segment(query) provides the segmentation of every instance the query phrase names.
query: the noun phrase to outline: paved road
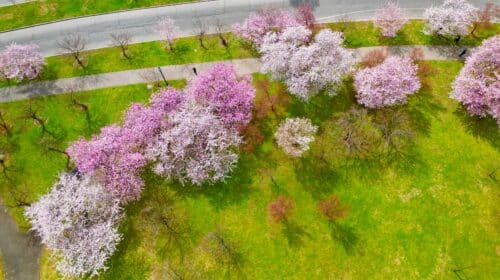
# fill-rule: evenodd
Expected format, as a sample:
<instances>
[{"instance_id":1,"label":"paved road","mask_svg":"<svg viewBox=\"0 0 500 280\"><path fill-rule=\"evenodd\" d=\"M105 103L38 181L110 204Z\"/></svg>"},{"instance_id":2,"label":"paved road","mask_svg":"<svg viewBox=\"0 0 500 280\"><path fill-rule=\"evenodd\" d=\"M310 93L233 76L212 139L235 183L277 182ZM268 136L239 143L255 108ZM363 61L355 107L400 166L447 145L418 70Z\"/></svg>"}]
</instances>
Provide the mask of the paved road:
<instances>
[{"instance_id":1,"label":"paved road","mask_svg":"<svg viewBox=\"0 0 500 280\"><path fill-rule=\"evenodd\" d=\"M37 1L35 0L0 0L0 7L9 6L23 3L28 2Z\"/></svg>"},{"instance_id":2,"label":"paved road","mask_svg":"<svg viewBox=\"0 0 500 280\"><path fill-rule=\"evenodd\" d=\"M25 85L0 88L0 102L7 102L48 95L62 94L72 91L77 92L103 88L150 82L155 81L160 81L161 77L156 68L148 68L144 69L131 70L71 78L62 79L51 81L37 82ZM168 80L189 79L193 77L192 67L196 67L199 72L203 72L213 66L216 62L162 66L162 71ZM431 60L443 60L458 59L458 55L463 49L459 47L443 46L419 46L424 52L424 59ZM233 65L239 75L249 74L259 72L261 68L261 64L258 58L251 58L247 59L243 59L224 61ZM409 53L414 46L396 46L387 48L388 53L394 55L404 55ZM367 47L365 48L359 48L354 50L355 54L359 57L374 49L386 47Z\"/></svg>"},{"instance_id":3,"label":"paved road","mask_svg":"<svg viewBox=\"0 0 500 280\"><path fill-rule=\"evenodd\" d=\"M160 16L169 16L174 19L181 28L181 36L187 36L195 34L197 30L195 20L200 19L210 27L208 31L213 31L215 19L219 19L228 26L241 21L251 12L266 6L273 6L286 9L291 9L302 1L312 1L318 20L336 21L343 15L348 15L351 20L367 19L371 17L376 9L380 8L387 0L217 0L137 10L68 20L9 32L0 33L0 48L12 42L25 43L33 42L39 45L44 55L53 55L63 53L57 46L57 41L69 33L78 32L87 37L90 49L106 47L110 45L109 34L123 29L132 34L134 43L159 39L151 29ZM442 2L438 0L398 0L402 7L407 8L410 17L419 17L425 7ZM488 0L470 0L478 6L482 6Z\"/></svg>"},{"instance_id":4,"label":"paved road","mask_svg":"<svg viewBox=\"0 0 500 280\"><path fill-rule=\"evenodd\" d=\"M16 224L8 213L6 208L0 199L0 248L4 264L5 278L7 280L29 280L38 279L39 271L38 264L41 248L41 247L37 239L30 233L24 233L20 232Z\"/></svg>"}]
</instances>

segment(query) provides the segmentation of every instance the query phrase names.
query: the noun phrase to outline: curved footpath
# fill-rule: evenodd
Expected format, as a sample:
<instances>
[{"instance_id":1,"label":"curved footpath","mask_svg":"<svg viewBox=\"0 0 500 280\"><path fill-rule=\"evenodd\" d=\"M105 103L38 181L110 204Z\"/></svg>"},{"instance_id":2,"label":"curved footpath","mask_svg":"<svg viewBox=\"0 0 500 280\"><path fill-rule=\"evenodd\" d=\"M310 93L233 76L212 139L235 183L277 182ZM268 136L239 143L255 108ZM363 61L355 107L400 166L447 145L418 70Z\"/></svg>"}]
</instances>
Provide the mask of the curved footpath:
<instances>
[{"instance_id":1,"label":"curved footpath","mask_svg":"<svg viewBox=\"0 0 500 280\"><path fill-rule=\"evenodd\" d=\"M39 260L41 249L39 242L31 233L26 233L20 232L15 222L8 213L6 207L0 199L0 249L4 264L5 280L24 280L39 279Z\"/></svg>"},{"instance_id":2,"label":"curved footpath","mask_svg":"<svg viewBox=\"0 0 500 280\"><path fill-rule=\"evenodd\" d=\"M163 16L168 16L174 19L181 30L179 37L191 36L196 34L198 29L196 23L198 19L202 20L208 28L207 33L214 32L217 18L227 27L238 22L242 22L250 12L256 11L264 7L271 6L286 9L292 9L305 0L211 0L200 2L134 10L72 19L0 33L0 48L14 42L25 44L33 42L39 45L43 55L53 55L65 53L58 46L57 42L70 33L80 33L88 40L87 49L103 48L110 45L110 34L119 31L125 31L131 34L133 43L157 40L160 38L153 31L153 27L159 18ZM357 20L370 19L374 12L382 7L386 0L306 0L314 4L315 14L319 21L335 21L341 19ZM420 18L423 9L441 2L441 0L399 0L398 3L407 10L410 18ZM477 7L481 7L489 0L471 0Z\"/></svg>"},{"instance_id":3,"label":"curved footpath","mask_svg":"<svg viewBox=\"0 0 500 280\"><path fill-rule=\"evenodd\" d=\"M77 92L112 87L121 86L162 80L156 67L148 68L106 73L93 75L62 79L50 81L36 82L25 85L15 86L0 88L0 102L7 102L26 99L34 97L59 94L70 92ZM459 59L459 55L465 47L445 46L393 46L391 47L369 47L354 49L355 54L358 58L371 50L385 48L387 49L388 54L399 55L403 55L408 54L415 47L421 48L424 52L424 59L429 60L448 60ZM207 70L220 61L215 62L199 63L163 66L161 68L167 80L189 79L193 77L192 67L196 67L199 73ZM228 60L223 62L225 62L233 65L239 75L251 74L260 71L261 64L258 58L249 58L247 59Z\"/></svg>"}]
</instances>

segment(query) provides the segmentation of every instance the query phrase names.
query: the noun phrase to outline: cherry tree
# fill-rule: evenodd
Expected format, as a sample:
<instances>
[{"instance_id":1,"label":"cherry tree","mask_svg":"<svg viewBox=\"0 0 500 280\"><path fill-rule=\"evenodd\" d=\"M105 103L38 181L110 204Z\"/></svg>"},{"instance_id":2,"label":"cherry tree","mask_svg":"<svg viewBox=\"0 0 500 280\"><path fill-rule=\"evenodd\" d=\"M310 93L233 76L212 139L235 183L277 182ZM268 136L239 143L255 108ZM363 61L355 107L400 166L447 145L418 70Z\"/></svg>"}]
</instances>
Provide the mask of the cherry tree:
<instances>
[{"instance_id":1,"label":"cherry tree","mask_svg":"<svg viewBox=\"0 0 500 280\"><path fill-rule=\"evenodd\" d=\"M67 150L68 153L80 172L94 176L102 183L110 193L124 201L129 201L139 198L144 183L139 174L147 162L141 151L136 149L136 144L140 136L136 134L134 130L123 128L117 125L111 125L101 129L100 135L94 135L89 141L83 138L71 144Z\"/></svg>"},{"instance_id":2,"label":"cherry tree","mask_svg":"<svg viewBox=\"0 0 500 280\"><path fill-rule=\"evenodd\" d=\"M485 117L487 115L491 115L500 124L500 37L498 35L484 41L481 46L474 50L470 57L468 57L464 66L453 84L453 90L451 94L451 98L455 99L463 104L470 114L481 117Z\"/></svg>"},{"instance_id":3,"label":"cherry tree","mask_svg":"<svg viewBox=\"0 0 500 280\"><path fill-rule=\"evenodd\" d=\"M305 101L326 87L334 87L340 84L346 76L352 72L356 63L355 57L352 52L342 47L343 38L341 33L332 31L327 29L323 29L315 37L315 41L309 45L300 47L293 55L289 63L289 68L287 72L285 81L291 94L292 94Z\"/></svg>"},{"instance_id":4,"label":"cherry tree","mask_svg":"<svg viewBox=\"0 0 500 280\"><path fill-rule=\"evenodd\" d=\"M224 125L231 128L237 128L248 124L252 117L252 111L253 101L255 97L255 90L252 85L250 76L238 77L233 66L222 63L218 63L208 71L192 79L188 85L186 92L189 97L194 99L199 103L210 107L215 115L219 116Z\"/></svg>"},{"instance_id":5,"label":"cherry tree","mask_svg":"<svg viewBox=\"0 0 500 280\"><path fill-rule=\"evenodd\" d=\"M166 44L168 47L170 51L174 50L174 39L179 36L179 28L175 25L175 21L172 19L168 17L162 17L156 24L154 28L154 30Z\"/></svg>"},{"instance_id":6,"label":"cherry tree","mask_svg":"<svg viewBox=\"0 0 500 280\"><path fill-rule=\"evenodd\" d=\"M40 52L38 46L34 44L24 45L20 45L13 43L5 48L0 54L0 75L4 76L7 79L11 79L19 81L25 80L32 80L38 77L41 73L45 64L44 58Z\"/></svg>"},{"instance_id":7,"label":"cherry tree","mask_svg":"<svg viewBox=\"0 0 500 280\"><path fill-rule=\"evenodd\" d=\"M410 58L389 57L381 64L371 68L362 69L355 74L355 86L357 93L356 97L359 103L369 108L377 108L399 104L403 104L407 102L407 97L420 89L421 85L417 74L418 68Z\"/></svg>"},{"instance_id":8,"label":"cherry tree","mask_svg":"<svg viewBox=\"0 0 500 280\"><path fill-rule=\"evenodd\" d=\"M311 30L314 28L314 25L316 21L315 14L314 16L313 10L310 4L306 2L302 2L297 8L296 13L296 17L299 23L308 28Z\"/></svg>"},{"instance_id":9,"label":"cherry tree","mask_svg":"<svg viewBox=\"0 0 500 280\"><path fill-rule=\"evenodd\" d=\"M284 79L289 68L289 63L291 58L300 47L310 41L311 31L303 26L287 27L282 33L270 32L265 36L259 50L262 55L261 59L262 61L262 72L270 72L275 79Z\"/></svg>"},{"instance_id":10,"label":"cherry tree","mask_svg":"<svg viewBox=\"0 0 500 280\"><path fill-rule=\"evenodd\" d=\"M32 229L41 237L42 243L59 255L57 269L65 276L95 276L101 271L106 269L106 262L113 254L122 237L117 228L122 215L122 211L119 200L115 199L103 189L99 183L87 175L75 173L71 174L62 174L50 192L27 208L25 213L32 225Z\"/></svg>"},{"instance_id":11,"label":"cherry tree","mask_svg":"<svg viewBox=\"0 0 500 280\"><path fill-rule=\"evenodd\" d=\"M189 182L200 186L204 182L213 183L224 179L234 166L238 159L236 151L241 139L236 130L228 129L220 119L215 115L210 107L201 105L188 100L180 109L169 117L170 128L165 130L157 137L153 143L146 148L146 157L154 162L153 170L156 174L171 179L176 179L183 183Z\"/></svg>"},{"instance_id":12,"label":"cherry tree","mask_svg":"<svg viewBox=\"0 0 500 280\"><path fill-rule=\"evenodd\" d=\"M380 11L376 13L374 23L374 25L382 30L382 35L386 37L395 37L397 33L404 25L408 20L406 15L403 10L397 3L393 2L388 2Z\"/></svg>"},{"instance_id":13,"label":"cherry tree","mask_svg":"<svg viewBox=\"0 0 500 280\"><path fill-rule=\"evenodd\" d=\"M243 24L236 23L232 27L234 33L252 42L257 46L261 44L264 37L269 31L280 32L288 27L299 26L300 24L292 13L283 10L271 8L265 8L255 13L251 13L247 18Z\"/></svg>"},{"instance_id":14,"label":"cherry tree","mask_svg":"<svg viewBox=\"0 0 500 280\"><path fill-rule=\"evenodd\" d=\"M275 134L275 136L278 146L282 148L285 153L293 157L300 157L305 151L309 150L309 145L314 139L314 134L316 134L318 127L312 124L311 120L304 118L290 118L283 121Z\"/></svg>"},{"instance_id":15,"label":"cherry tree","mask_svg":"<svg viewBox=\"0 0 500 280\"><path fill-rule=\"evenodd\" d=\"M442 36L451 36L459 38L468 34L470 28L478 18L478 9L465 0L445 0L441 6L437 7L431 7L425 10L423 16L427 23L424 32L431 34L436 34Z\"/></svg>"}]
</instances>

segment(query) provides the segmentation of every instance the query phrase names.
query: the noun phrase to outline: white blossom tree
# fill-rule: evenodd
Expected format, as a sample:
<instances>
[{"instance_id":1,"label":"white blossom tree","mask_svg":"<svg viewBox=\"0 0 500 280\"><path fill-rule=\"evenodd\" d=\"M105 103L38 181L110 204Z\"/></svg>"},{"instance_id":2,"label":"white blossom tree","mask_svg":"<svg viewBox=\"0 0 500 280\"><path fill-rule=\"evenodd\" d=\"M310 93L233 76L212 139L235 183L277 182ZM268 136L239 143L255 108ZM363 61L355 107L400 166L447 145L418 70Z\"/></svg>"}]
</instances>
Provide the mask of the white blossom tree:
<instances>
[{"instance_id":1,"label":"white blossom tree","mask_svg":"<svg viewBox=\"0 0 500 280\"><path fill-rule=\"evenodd\" d=\"M436 34L442 36L450 36L459 38L468 34L470 28L478 18L478 9L465 0L445 0L441 6L437 7L431 7L425 10L423 16L427 23L424 32L428 34Z\"/></svg>"},{"instance_id":2,"label":"white blossom tree","mask_svg":"<svg viewBox=\"0 0 500 280\"><path fill-rule=\"evenodd\" d=\"M179 37L179 28L175 25L175 21L172 19L168 17L162 17L157 23L154 28L154 30L166 44L168 47L170 51L174 50L174 40L178 35Z\"/></svg>"},{"instance_id":3,"label":"white blossom tree","mask_svg":"<svg viewBox=\"0 0 500 280\"><path fill-rule=\"evenodd\" d=\"M397 33L404 25L408 21L407 17L405 13L397 3L393 2L388 2L380 11L376 13L374 23L374 25L382 30L382 35L388 37L395 37Z\"/></svg>"},{"instance_id":4,"label":"white blossom tree","mask_svg":"<svg viewBox=\"0 0 500 280\"><path fill-rule=\"evenodd\" d=\"M293 55L289 63L289 68L287 72L285 81L291 94L292 94L305 101L326 87L334 87L339 85L347 75L353 71L356 63L353 53L342 46L343 39L341 33L332 31L327 29L323 29L315 37L315 41L309 45L300 47Z\"/></svg>"},{"instance_id":5,"label":"white blossom tree","mask_svg":"<svg viewBox=\"0 0 500 280\"><path fill-rule=\"evenodd\" d=\"M61 273L67 276L83 276L88 275L93 276L106 269L105 263L114 252L121 238L117 228L119 222L122 216L119 200L113 199L103 187L89 176L74 173L72 174L62 174L50 192L26 209L26 216L31 221L32 229L37 232L44 244L60 257L57 268Z\"/></svg>"},{"instance_id":6,"label":"white blossom tree","mask_svg":"<svg viewBox=\"0 0 500 280\"><path fill-rule=\"evenodd\" d=\"M234 166L238 159L236 151L241 139L236 130L226 128L221 120L213 114L211 107L199 105L191 101L186 103L179 111L169 117L170 127L161 133L146 150L146 156L154 162L153 172L170 179L177 179L183 184L187 182L198 185L207 182L213 183L224 179Z\"/></svg>"},{"instance_id":7,"label":"white blossom tree","mask_svg":"<svg viewBox=\"0 0 500 280\"><path fill-rule=\"evenodd\" d=\"M300 157L303 153L309 149L309 144L314 140L314 136L319 128L312 124L311 120L304 118L289 118L282 122L275 134L275 136L278 146L283 149L285 153L293 157Z\"/></svg>"}]
</instances>

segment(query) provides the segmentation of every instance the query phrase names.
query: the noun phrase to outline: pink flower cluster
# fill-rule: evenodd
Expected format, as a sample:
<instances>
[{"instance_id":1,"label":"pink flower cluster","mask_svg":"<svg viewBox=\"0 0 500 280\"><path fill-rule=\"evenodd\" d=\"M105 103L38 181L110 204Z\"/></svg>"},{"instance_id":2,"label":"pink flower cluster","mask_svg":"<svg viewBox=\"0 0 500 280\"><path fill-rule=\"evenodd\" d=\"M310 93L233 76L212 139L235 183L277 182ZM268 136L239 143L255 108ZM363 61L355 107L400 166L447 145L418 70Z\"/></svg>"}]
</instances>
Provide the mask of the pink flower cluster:
<instances>
[{"instance_id":1,"label":"pink flower cluster","mask_svg":"<svg viewBox=\"0 0 500 280\"><path fill-rule=\"evenodd\" d=\"M407 97L420 89L421 85L417 74L418 66L414 64L412 60L408 58L394 57L389 57L381 64L371 68L362 69L355 74L355 87L357 92L357 96L358 103L370 108L377 108L399 104L403 104L407 102Z\"/></svg>"},{"instance_id":2,"label":"pink flower cluster","mask_svg":"<svg viewBox=\"0 0 500 280\"><path fill-rule=\"evenodd\" d=\"M393 2L388 2L380 11L376 13L374 23L374 25L382 30L382 35L388 37L395 37L397 33L403 26L408 20L405 13L399 6L399 5Z\"/></svg>"},{"instance_id":3,"label":"pink flower cluster","mask_svg":"<svg viewBox=\"0 0 500 280\"><path fill-rule=\"evenodd\" d=\"M470 57L467 58L465 65L456 79L453 85L453 91L450 97L462 103L472 115L483 117L490 115L497 120L500 126L500 36L498 35L484 41L481 46L474 50Z\"/></svg>"},{"instance_id":4,"label":"pink flower cluster","mask_svg":"<svg viewBox=\"0 0 500 280\"><path fill-rule=\"evenodd\" d=\"M265 35L271 31L280 32L286 28L301 25L295 16L290 12L278 9L267 8L255 13L250 14L243 24L234 24L232 28L234 33L252 42L257 46L260 46Z\"/></svg>"},{"instance_id":5,"label":"pink flower cluster","mask_svg":"<svg viewBox=\"0 0 500 280\"><path fill-rule=\"evenodd\" d=\"M32 44L26 45L20 45L13 43L5 48L0 54L0 75L8 79L12 79L20 81L27 79L30 80L37 78L41 73L45 64L44 58L40 52L37 45Z\"/></svg>"},{"instance_id":6,"label":"pink flower cluster","mask_svg":"<svg viewBox=\"0 0 500 280\"><path fill-rule=\"evenodd\" d=\"M205 73L196 77L190 81L186 91L187 95L195 100L199 103L210 107L215 115L219 116L227 127L236 128L247 125L250 121L252 116L251 112L254 98L255 98L255 90L251 83L251 79L248 75L238 79L233 66L227 64L219 63Z\"/></svg>"}]
</instances>

